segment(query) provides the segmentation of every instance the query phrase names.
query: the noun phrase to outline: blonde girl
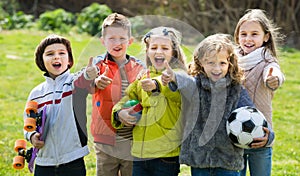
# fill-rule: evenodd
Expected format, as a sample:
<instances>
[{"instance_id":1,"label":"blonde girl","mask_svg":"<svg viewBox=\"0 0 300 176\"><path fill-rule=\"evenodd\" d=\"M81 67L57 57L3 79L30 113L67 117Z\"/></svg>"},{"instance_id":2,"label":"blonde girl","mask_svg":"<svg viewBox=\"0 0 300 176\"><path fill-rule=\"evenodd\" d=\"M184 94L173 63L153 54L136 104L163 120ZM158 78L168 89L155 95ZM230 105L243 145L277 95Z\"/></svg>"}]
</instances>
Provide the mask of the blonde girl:
<instances>
[{"instance_id":1,"label":"blonde girl","mask_svg":"<svg viewBox=\"0 0 300 176\"><path fill-rule=\"evenodd\" d=\"M165 62L169 63L175 69L186 70L185 65L185 57L181 49L180 44L181 34L173 28L165 27L157 27L148 32L143 38L146 48L146 63L150 72L141 77L130 85L126 91L126 95L119 103L114 106L113 110L112 123L115 128L121 128L125 126L130 126L134 125L133 132L133 141L131 153L134 157L133 168L133 176L157 176L161 175L170 176L178 175L180 166L178 161L180 149L181 135L181 120L180 116L181 108L181 97L178 91L173 92L166 86L162 84L160 76L165 69ZM122 105L129 99L134 99L139 101L143 107L141 120L137 121L135 117L130 115L131 109L122 109Z\"/></svg>"}]
</instances>

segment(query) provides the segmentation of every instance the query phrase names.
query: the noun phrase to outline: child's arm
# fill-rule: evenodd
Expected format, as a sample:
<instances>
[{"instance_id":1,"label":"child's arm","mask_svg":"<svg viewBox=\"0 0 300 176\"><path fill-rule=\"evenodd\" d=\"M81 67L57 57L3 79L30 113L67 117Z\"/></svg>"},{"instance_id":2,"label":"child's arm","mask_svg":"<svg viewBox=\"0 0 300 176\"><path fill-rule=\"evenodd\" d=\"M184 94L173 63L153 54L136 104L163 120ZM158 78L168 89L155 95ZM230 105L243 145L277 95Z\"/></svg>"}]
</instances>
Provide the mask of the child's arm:
<instances>
[{"instance_id":1,"label":"child's arm","mask_svg":"<svg viewBox=\"0 0 300 176\"><path fill-rule=\"evenodd\" d=\"M164 85L168 85L171 90L173 91L180 90L181 95L185 97L186 97L186 99L190 100L193 98L195 98L195 95L198 95L198 88L196 84L196 80L192 77L188 75L184 72L174 72L168 64L169 63L165 62L166 71L163 72L161 78L162 84Z\"/></svg>"},{"instance_id":2,"label":"child's arm","mask_svg":"<svg viewBox=\"0 0 300 176\"><path fill-rule=\"evenodd\" d=\"M255 142L251 144L251 147L254 148L268 147L269 146L273 143L275 136L275 134L271 127L269 123L268 124L268 128L263 127L266 134L264 137L259 138L255 138L254 140ZM243 87L242 87L240 95L240 97L237 108L239 108L245 106L255 107L255 106L248 94L247 90Z\"/></svg>"},{"instance_id":3,"label":"child's arm","mask_svg":"<svg viewBox=\"0 0 300 176\"><path fill-rule=\"evenodd\" d=\"M249 95L247 91L243 86L241 89L241 91L240 96L237 107L238 108L246 106L255 107L255 106Z\"/></svg>"}]
</instances>

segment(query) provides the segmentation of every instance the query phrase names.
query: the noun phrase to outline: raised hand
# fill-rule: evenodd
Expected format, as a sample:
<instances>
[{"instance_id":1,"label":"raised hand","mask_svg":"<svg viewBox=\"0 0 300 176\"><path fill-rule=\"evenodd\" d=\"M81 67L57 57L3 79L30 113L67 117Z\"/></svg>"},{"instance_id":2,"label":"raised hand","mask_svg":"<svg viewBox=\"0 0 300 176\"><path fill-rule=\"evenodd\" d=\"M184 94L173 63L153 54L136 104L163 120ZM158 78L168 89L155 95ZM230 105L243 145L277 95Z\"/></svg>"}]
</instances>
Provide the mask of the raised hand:
<instances>
[{"instance_id":1,"label":"raised hand","mask_svg":"<svg viewBox=\"0 0 300 176\"><path fill-rule=\"evenodd\" d=\"M93 60L92 56L89 60L89 62L86 68L86 78L87 80L91 80L95 79L98 75L99 74L99 70L97 66L92 64Z\"/></svg>"},{"instance_id":2,"label":"raised hand","mask_svg":"<svg viewBox=\"0 0 300 176\"><path fill-rule=\"evenodd\" d=\"M165 86L170 82L175 81L175 76L174 72L170 66L169 65L167 61L164 61L165 66L166 70L163 72L162 73L161 80L163 85Z\"/></svg>"},{"instance_id":3,"label":"raised hand","mask_svg":"<svg viewBox=\"0 0 300 176\"><path fill-rule=\"evenodd\" d=\"M272 73L273 73L273 69L272 66L269 70L268 77L267 75L266 83L269 88L273 90L277 89L279 85L279 80L277 76L273 76Z\"/></svg>"},{"instance_id":4,"label":"raised hand","mask_svg":"<svg viewBox=\"0 0 300 176\"><path fill-rule=\"evenodd\" d=\"M95 80L95 85L96 85L98 89L102 90L106 88L108 85L112 83L112 79L108 77L109 68L107 65L105 68L104 74L103 72L99 77L98 76Z\"/></svg>"}]
</instances>

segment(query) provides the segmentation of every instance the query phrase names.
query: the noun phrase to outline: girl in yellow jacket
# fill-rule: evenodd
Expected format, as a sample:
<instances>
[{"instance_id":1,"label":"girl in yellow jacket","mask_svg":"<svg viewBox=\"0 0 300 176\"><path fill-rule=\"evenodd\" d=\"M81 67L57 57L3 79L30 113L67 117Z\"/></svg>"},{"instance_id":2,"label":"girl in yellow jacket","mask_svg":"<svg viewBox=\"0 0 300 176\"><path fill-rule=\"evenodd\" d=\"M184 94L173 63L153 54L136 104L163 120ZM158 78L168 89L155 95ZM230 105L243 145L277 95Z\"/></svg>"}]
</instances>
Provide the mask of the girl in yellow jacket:
<instances>
[{"instance_id":1,"label":"girl in yellow jacket","mask_svg":"<svg viewBox=\"0 0 300 176\"><path fill-rule=\"evenodd\" d=\"M182 130L181 119L181 96L179 91L172 91L166 86L162 84L160 76L165 69L164 61L167 61L171 67L186 71L184 54L180 46L180 40L181 36L179 32L173 28L163 27L158 27L153 29L144 36L143 41L146 46L146 64L149 68L146 72L142 73L138 76L137 80L130 84L126 91L126 95L114 106L112 114L112 126L119 129L125 126L134 126L133 131L133 140L131 153L134 157L133 166L133 176L147 175L152 176L160 175L171 176L178 175L180 166L178 159L180 148ZM139 120L130 113L134 108L122 109L124 103L129 100L138 100L141 104L143 108L141 117Z\"/></svg>"}]
</instances>

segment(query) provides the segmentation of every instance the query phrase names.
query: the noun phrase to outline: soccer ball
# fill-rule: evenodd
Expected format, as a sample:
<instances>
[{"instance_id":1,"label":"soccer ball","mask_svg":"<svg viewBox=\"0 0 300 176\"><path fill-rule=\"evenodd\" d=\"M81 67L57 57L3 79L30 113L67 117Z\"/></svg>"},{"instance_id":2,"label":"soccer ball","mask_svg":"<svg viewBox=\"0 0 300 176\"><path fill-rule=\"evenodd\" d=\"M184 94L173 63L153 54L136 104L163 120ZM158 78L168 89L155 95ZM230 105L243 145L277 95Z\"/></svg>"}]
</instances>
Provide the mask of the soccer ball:
<instances>
[{"instance_id":1,"label":"soccer ball","mask_svg":"<svg viewBox=\"0 0 300 176\"><path fill-rule=\"evenodd\" d=\"M226 123L227 133L231 141L235 146L246 149L250 148L251 143L253 142L253 138L262 137L266 134L265 133L263 129L263 127L268 127L267 121L266 120L264 116L258 109L246 106L237 109L232 112Z\"/></svg>"},{"instance_id":2,"label":"soccer ball","mask_svg":"<svg viewBox=\"0 0 300 176\"><path fill-rule=\"evenodd\" d=\"M142 110L143 108L138 100L128 100L128 101L124 103L126 104L123 104L122 108L125 109L129 108L134 106L133 110L130 112L130 116L131 115L136 117L136 121L137 123L140 119L142 115Z\"/></svg>"}]
</instances>

